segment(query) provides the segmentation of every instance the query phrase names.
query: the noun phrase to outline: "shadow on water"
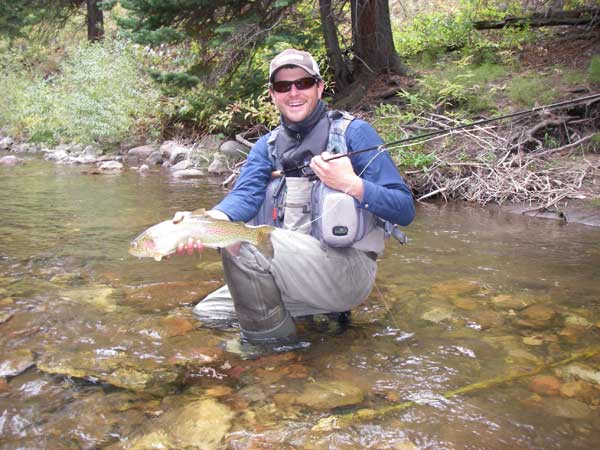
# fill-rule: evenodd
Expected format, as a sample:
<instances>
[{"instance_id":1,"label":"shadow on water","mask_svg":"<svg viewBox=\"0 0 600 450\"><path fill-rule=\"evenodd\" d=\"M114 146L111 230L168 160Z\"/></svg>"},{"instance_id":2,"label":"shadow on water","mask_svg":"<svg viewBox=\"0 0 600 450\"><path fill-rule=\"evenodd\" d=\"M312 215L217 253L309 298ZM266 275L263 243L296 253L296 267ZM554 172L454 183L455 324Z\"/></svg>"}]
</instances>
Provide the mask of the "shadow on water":
<instances>
[{"instance_id":1,"label":"shadow on water","mask_svg":"<svg viewBox=\"0 0 600 450\"><path fill-rule=\"evenodd\" d=\"M225 193L217 180L174 181L165 174L90 175L85 168L58 166L32 159L24 165L0 170L0 449L145 448L468 449L593 449L600 440L600 359L598 355L541 371L536 375L448 397L444 393L497 377L527 372L600 344L600 229L504 214L500 208L482 209L463 204L419 206L417 220L409 228L410 245L389 243L379 265L377 288L354 313L347 328L322 318L298 325L306 345L297 350L252 355L240 353L237 331L205 328L191 316L191 306L224 282L218 254L208 251L201 257L175 257L160 263L129 257L126 244L146 227L172 216L175 211L211 206ZM364 414L349 424L340 419L359 410ZM379 414L387 408L407 402L406 408Z\"/></svg>"}]
</instances>

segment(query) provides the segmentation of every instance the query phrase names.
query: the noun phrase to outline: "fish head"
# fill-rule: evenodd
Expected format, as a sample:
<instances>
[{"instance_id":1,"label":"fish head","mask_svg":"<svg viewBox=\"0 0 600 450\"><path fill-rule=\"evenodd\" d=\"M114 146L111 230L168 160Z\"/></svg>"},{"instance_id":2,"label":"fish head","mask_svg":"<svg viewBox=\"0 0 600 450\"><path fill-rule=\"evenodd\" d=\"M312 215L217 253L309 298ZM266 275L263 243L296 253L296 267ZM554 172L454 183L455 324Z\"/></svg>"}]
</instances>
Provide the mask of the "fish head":
<instances>
[{"instance_id":1,"label":"fish head","mask_svg":"<svg viewBox=\"0 0 600 450\"><path fill-rule=\"evenodd\" d=\"M143 233L131 242L129 246L129 253L134 256L142 258L143 257L152 257L158 260L162 257L156 250L156 245L154 240L149 233Z\"/></svg>"}]
</instances>

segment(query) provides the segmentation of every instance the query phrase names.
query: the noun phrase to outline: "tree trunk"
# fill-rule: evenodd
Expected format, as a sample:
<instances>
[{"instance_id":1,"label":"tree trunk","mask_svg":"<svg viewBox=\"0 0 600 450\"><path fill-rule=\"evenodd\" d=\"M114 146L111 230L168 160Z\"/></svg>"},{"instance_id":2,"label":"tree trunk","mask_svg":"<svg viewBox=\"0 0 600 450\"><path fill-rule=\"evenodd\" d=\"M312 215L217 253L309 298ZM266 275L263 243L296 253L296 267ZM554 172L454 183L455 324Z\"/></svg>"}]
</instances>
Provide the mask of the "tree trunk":
<instances>
[{"instance_id":1,"label":"tree trunk","mask_svg":"<svg viewBox=\"0 0 600 450\"><path fill-rule=\"evenodd\" d=\"M319 7L323 34L325 42L326 50L329 61L334 72L335 92L345 91L352 81L350 70L345 61L342 55L338 39L336 26L332 10L332 0L319 0Z\"/></svg>"},{"instance_id":2,"label":"tree trunk","mask_svg":"<svg viewBox=\"0 0 600 450\"><path fill-rule=\"evenodd\" d=\"M104 35L103 22L103 11L99 8L98 4L100 0L87 0L87 21L88 41L97 41L102 39Z\"/></svg>"},{"instance_id":3,"label":"tree trunk","mask_svg":"<svg viewBox=\"0 0 600 450\"><path fill-rule=\"evenodd\" d=\"M352 33L355 57L358 59L357 66L374 75L389 72L401 75L407 75L411 72L402 62L396 52L394 45L392 33L388 0L351 0Z\"/></svg>"},{"instance_id":4,"label":"tree trunk","mask_svg":"<svg viewBox=\"0 0 600 450\"><path fill-rule=\"evenodd\" d=\"M535 13L527 17L506 17L505 19L497 21L478 21L474 22L474 28L479 30L492 29L499 29L510 26L517 27L531 26L534 27L555 26L568 25L588 25L591 27L600 25L600 7L593 9L586 9L567 11L549 11L545 13Z\"/></svg>"}]
</instances>

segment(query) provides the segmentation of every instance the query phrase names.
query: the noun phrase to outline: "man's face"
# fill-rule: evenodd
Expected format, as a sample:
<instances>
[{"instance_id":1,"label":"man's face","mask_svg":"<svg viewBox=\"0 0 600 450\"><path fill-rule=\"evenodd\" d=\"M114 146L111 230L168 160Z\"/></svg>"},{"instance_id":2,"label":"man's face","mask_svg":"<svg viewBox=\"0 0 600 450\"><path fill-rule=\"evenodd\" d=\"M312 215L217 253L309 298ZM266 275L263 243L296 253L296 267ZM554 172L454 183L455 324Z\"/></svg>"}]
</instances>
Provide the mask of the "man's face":
<instances>
[{"instance_id":1,"label":"man's face","mask_svg":"<svg viewBox=\"0 0 600 450\"><path fill-rule=\"evenodd\" d=\"M308 89L300 90L293 84L288 92L278 93L271 86L270 91L272 100L287 122L296 123L303 121L315 110L323 92L323 82L320 81ZM292 81L308 77L312 77L306 71L298 67L291 68L283 68L277 71L275 75L274 82L281 81Z\"/></svg>"}]
</instances>

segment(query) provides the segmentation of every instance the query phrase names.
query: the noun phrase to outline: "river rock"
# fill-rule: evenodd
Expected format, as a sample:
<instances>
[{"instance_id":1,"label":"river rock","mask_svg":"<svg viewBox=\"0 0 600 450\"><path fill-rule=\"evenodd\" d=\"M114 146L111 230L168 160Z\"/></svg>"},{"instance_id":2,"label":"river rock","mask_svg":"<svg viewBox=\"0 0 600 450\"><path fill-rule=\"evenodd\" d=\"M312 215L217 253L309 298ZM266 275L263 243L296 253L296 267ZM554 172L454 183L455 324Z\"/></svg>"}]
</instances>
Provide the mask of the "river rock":
<instances>
[{"instance_id":1,"label":"river rock","mask_svg":"<svg viewBox=\"0 0 600 450\"><path fill-rule=\"evenodd\" d=\"M56 351L45 354L38 363L39 370L52 375L59 375L95 381L101 381L117 387L137 392L143 392L155 395L162 395L174 389L179 382L182 375L181 369L175 366L160 365L152 359L138 359L124 351L117 352L113 350L107 351L105 355L101 350L74 352L65 352L60 349L54 349Z\"/></svg>"},{"instance_id":2,"label":"river rock","mask_svg":"<svg viewBox=\"0 0 600 450\"><path fill-rule=\"evenodd\" d=\"M198 169L188 169L184 170L180 170L171 174L175 178L197 178L202 177L204 176L204 172L202 170Z\"/></svg>"},{"instance_id":3,"label":"river rock","mask_svg":"<svg viewBox=\"0 0 600 450\"><path fill-rule=\"evenodd\" d=\"M558 314L552 307L540 304L537 304L530 306L521 311L517 324L525 327L537 329L545 329L549 328L554 324L554 320L557 318Z\"/></svg>"},{"instance_id":4,"label":"river rock","mask_svg":"<svg viewBox=\"0 0 600 450\"><path fill-rule=\"evenodd\" d=\"M191 168L193 168L194 164L190 159L186 159L186 160L181 161L174 165L170 167L170 171L173 172L184 170Z\"/></svg>"},{"instance_id":5,"label":"river rock","mask_svg":"<svg viewBox=\"0 0 600 450\"><path fill-rule=\"evenodd\" d=\"M5 378L0 378L0 394L7 392L9 390L9 386Z\"/></svg>"},{"instance_id":6,"label":"river rock","mask_svg":"<svg viewBox=\"0 0 600 450\"><path fill-rule=\"evenodd\" d=\"M533 299L529 299L524 297L506 294L501 294L496 296L491 299L492 304L498 308L503 309L522 310L529 306L533 303Z\"/></svg>"},{"instance_id":7,"label":"river rock","mask_svg":"<svg viewBox=\"0 0 600 450\"><path fill-rule=\"evenodd\" d=\"M559 397L549 397L544 400L542 407L547 414L557 417L568 419L585 419L589 417L592 411L590 407L583 402L573 399L563 399Z\"/></svg>"},{"instance_id":8,"label":"river rock","mask_svg":"<svg viewBox=\"0 0 600 450\"><path fill-rule=\"evenodd\" d=\"M182 407L166 413L151 424L153 430L133 440L130 445L124 448L132 450L167 449L171 450L180 449L193 449L210 450L223 448L222 440L231 427L234 414L231 409L211 398L188 403Z\"/></svg>"},{"instance_id":9,"label":"river rock","mask_svg":"<svg viewBox=\"0 0 600 450\"><path fill-rule=\"evenodd\" d=\"M100 285L93 285L88 287L61 291L60 296L71 300L76 303L87 303L107 312L112 312L116 310L116 306L115 289Z\"/></svg>"},{"instance_id":10,"label":"river rock","mask_svg":"<svg viewBox=\"0 0 600 450\"><path fill-rule=\"evenodd\" d=\"M59 162L65 160L69 157L69 154L66 149L61 148L57 148L46 153L44 159L51 161Z\"/></svg>"},{"instance_id":11,"label":"river rock","mask_svg":"<svg viewBox=\"0 0 600 450\"><path fill-rule=\"evenodd\" d=\"M453 314L451 310L447 308L443 307L435 307L422 314L421 319L431 322L435 323L439 323L453 319Z\"/></svg>"},{"instance_id":12,"label":"river rock","mask_svg":"<svg viewBox=\"0 0 600 450\"><path fill-rule=\"evenodd\" d=\"M496 311L488 310L476 312L470 317L476 324L480 326L482 330L485 330L496 327L501 327L504 322L504 317Z\"/></svg>"},{"instance_id":13,"label":"river rock","mask_svg":"<svg viewBox=\"0 0 600 450\"><path fill-rule=\"evenodd\" d=\"M144 145L142 146L134 147L127 151L127 156L136 158L140 160L143 160L147 158L155 151L158 150L155 145Z\"/></svg>"},{"instance_id":14,"label":"river rock","mask_svg":"<svg viewBox=\"0 0 600 450\"><path fill-rule=\"evenodd\" d=\"M219 148L219 151L228 157L235 158L243 158L247 156L249 152L249 148L246 146L234 140L228 140L223 142Z\"/></svg>"},{"instance_id":15,"label":"river rock","mask_svg":"<svg viewBox=\"0 0 600 450\"><path fill-rule=\"evenodd\" d=\"M192 149L174 141L166 141L160 146L160 151L164 160L169 161L170 165L174 165L188 157Z\"/></svg>"},{"instance_id":16,"label":"river rock","mask_svg":"<svg viewBox=\"0 0 600 450\"><path fill-rule=\"evenodd\" d=\"M33 352L28 349L19 349L21 350L16 350L2 356L0 364L0 377L15 377L34 365L36 361Z\"/></svg>"},{"instance_id":17,"label":"river rock","mask_svg":"<svg viewBox=\"0 0 600 450\"><path fill-rule=\"evenodd\" d=\"M563 369L565 373L574 377L588 382L597 385L595 386L600 386L600 370L594 368L586 364L580 363L572 364Z\"/></svg>"},{"instance_id":18,"label":"river rock","mask_svg":"<svg viewBox=\"0 0 600 450\"><path fill-rule=\"evenodd\" d=\"M560 388L560 395L565 398L574 398L585 401L587 403L591 403L592 400L600 396L600 392L593 387L592 384L580 380L564 383Z\"/></svg>"},{"instance_id":19,"label":"river rock","mask_svg":"<svg viewBox=\"0 0 600 450\"><path fill-rule=\"evenodd\" d=\"M117 171L122 170L124 166L121 162L115 161L107 161L100 164L99 164L98 168L103 171Z\"/></svg>"},{"instance_id":20,"label":"river rock","mask_svg":"<svg viewBox=\"0 0 600 450\"><path fill-rule=\"evenodd\" d=\"M561 384L559 379L553 376L547 375L541 375L533 377L529 384L529 389L533 392L541 395L552 396L557 396L560 392Z\"/></svg>"},{"instance_id":21,"label":"river rock","mask_svg":"<svg viewBox=\"0 0 600 450\"><path fill-rule=\"evenodd\" d=\"M457 279L436 283L431 286L431 293L433 297L444 298L477 293L480 287L476 282L464 279Z\"/></svg>"},{"instance_id":22,"label":"river rock","mask_svg":"<svg viewBox=\"0 0 600 450\"><path fill-rule=\"evenodd\" d=\"M24 160L13 155L8 155L1 158L0 159L0 165L9 166L14 166L24 162Z\"/></svg>"},{"instance_id":23,"label":"river rock","mask_svg":"<svg viewBox=\"0 0 600 450\"><path fill-rule=\"evenodd\" d=\"M227 167L226 158L223 154L215 153L213 157L213 160L207 169L208 173L213 174L219 175L230 172L230 169Z\"/></svg>"},{"instance_id":24,"label":"river rock","mask_svg":"<svg viewBox=\"0 0 600 450\"><path fill-rule=\"evenodd\" d=\"M353 384L345 381L320 381L322 382L311 383L306 385L302 393L295 399L295 403L314 409L321 410L329 410L338 407L354 405L361 403L364 398L363 391Z\"/></svg>"},{"instance_id":25,"label":"river rock","mask_svg":"<svg viewBox=\"0 0 600 450\"><path fill-rule=\"evenodd\" d=\"M8 137L4 137L0 136L0 150L10 150L12 147L14 143L14 141L12 138Z\"/></svg>"},{"instance_id":26,"label":"river rock","mask_svg":"<svg viewBox=\"0 0 600 450\"><path fill-rule=\"evenodd\" d=\"M163 158L162 153L159 151L161 150L157 150L153 152L146 158L144 163L150 166L154 166L163 164ZM165 161L166 164L169 161Z\"/></svg>"}]
</instances>

